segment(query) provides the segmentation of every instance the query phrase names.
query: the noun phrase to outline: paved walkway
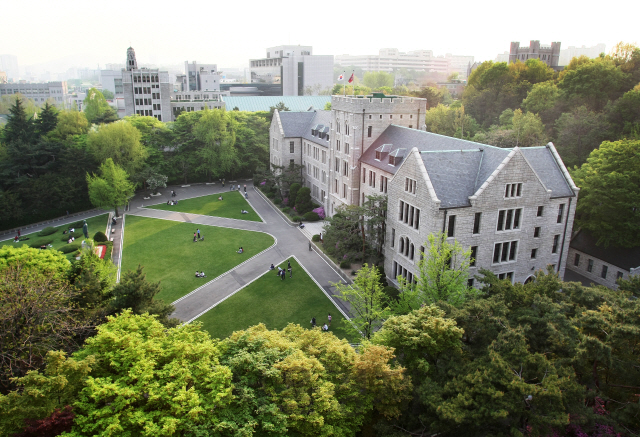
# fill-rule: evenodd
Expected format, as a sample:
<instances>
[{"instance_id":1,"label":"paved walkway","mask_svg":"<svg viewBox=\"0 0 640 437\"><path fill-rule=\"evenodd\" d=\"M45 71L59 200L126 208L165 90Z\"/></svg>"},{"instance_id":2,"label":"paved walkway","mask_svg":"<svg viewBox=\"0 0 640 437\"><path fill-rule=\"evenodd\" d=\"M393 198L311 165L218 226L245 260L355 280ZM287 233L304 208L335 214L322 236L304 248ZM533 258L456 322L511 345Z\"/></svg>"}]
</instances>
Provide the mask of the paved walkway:
<instances>
[{"instance_id":1,"label":"paved walkway","mask_svg":"<svg viewBox=\"0 0 640 437\"><path fill-rule=\"evenodd\" d=\"M265 232L273 236L276 241L273 246L207 283L173 303L176 309L172 316L186 322L190 322L250 282L256 279L266 272L271 264L279 264L293 255L316 282L332 299L341 312L348 315L348 308L345 303L335 297L335 288L330 283L344 282L338 272L318 254L314 251L310 251L309 237L298 228L287 223L263 197L253 187L250 181L247 181L248 201L253 209L261 216L264 222L247 221L169 211L155 210L142 207L165 202L170 199L170 193L172 189L176 191L178 200L229 191L229 186L213 185L200 185L189 187L169 187L163 190L163 195L149 200L134 198L130 203L128 214L197 224ZM126 234L126 217L124 233ZM245 181L237 181L244 185Z\"/></svg>"}]
</instances>

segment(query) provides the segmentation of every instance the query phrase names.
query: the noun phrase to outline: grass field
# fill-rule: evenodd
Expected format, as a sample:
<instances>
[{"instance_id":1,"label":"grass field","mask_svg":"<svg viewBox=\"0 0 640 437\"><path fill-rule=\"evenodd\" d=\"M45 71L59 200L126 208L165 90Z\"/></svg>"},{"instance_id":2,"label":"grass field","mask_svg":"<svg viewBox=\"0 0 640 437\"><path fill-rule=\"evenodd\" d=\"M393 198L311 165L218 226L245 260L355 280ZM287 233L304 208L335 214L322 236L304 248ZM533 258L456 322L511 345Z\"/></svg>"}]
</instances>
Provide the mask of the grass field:
<instances>
[{"instance_id":1,"label":"grass field","mask_svg":"<svg viewBox=\"0 0 640 437\"><path fill-rule=\"evenodd\" d=\"M24 244L35 247L39 247L43 244L50 242L54 250L59 250L68 245L68 234L61 233L69 228L69 224L56 226L57 231L51 235L45 236L40 236L36 233L27 234L22 236L30 239L22 242L14 243L12 239L0 242L0 246L9 245L16 247L20 247ZM102 214L97 216L87 219L89 237L92 238L97 231L105 232L107 224L108 214ZM83 235L81 226L75 228L76 243L82 241ZM74 251L65 255L70 260L74 257Z\"/></svg>"},{"instance_id":2,"label":"grass field","mask_svg":"<svg viewBox=\"0 0 640 437\"><path fill-rule=\"evenodd\" d=\"M329 312L332 316L331 331L340 338L349 338L344 328L346 320L330 300L300 266L295 259L291 257L293 276L290 280L288 272L285 280L280 279L274 271L268 272L197 319L214 338L225 338L235 331L242 330L259 323L264 323L268 329L282 329L289 323L299 324L306 328L311 328L310 321L315 316L318 327L327 322ZM287 262L279 265L286 269Z\"/></svg>"},{"instance_id":3,"label":"grass field","mask_svg":"<svg viewBox=\"0 0 640 437\"><path fill-rule=\"evenodd\" d=\"M162 291L156 296L167 302L172 302L262 251L274 243L273 237L264 233L200 225L127 215L125 223L122 265L122 273L136 268L139 263L143 266L148 280L155 282L161 281ZM205 241L193 243L193 233L199 228ZM207 279L195 278L195 270L206 272ZM243 254L235 253L241 245L245 249Z\"/></svg>"},{"instance_id":4,"label":"grass field","mask_svg":"<svg viewBox=\"0 0 640 437\"><path fill-rule=\"evenodd\" d=\"M262 221L245 199L238 191L229 191L211 195L182 200L179 200L178 205L171 206L164 203L148 206L148 208L170 211L174 211L188 213L252 221ZM242 209L248 211L248 214L241 214ZM220 196L224 197L222 201L218 200Z\"/></svg>"}]
</instances>

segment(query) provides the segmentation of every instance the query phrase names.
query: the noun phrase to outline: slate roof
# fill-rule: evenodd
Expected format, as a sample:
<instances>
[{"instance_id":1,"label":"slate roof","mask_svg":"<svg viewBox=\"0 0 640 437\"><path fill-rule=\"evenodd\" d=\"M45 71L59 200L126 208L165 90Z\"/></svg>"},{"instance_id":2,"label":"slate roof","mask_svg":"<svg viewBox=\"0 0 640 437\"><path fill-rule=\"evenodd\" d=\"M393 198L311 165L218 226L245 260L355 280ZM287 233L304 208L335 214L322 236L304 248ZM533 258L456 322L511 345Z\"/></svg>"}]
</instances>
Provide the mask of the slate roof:
<instances>
[{"instance_id":1,"label":"slate roof","mask_svg":"<svg viewBox=\"0 0 640 437\"><path fill-rule=\"evenodd\" d=\"M605 247L596 245L597 238L593 236L586 230L580 230L572 239L570 243L570 247L576 250L580 251L618 267L628 271L632 268L640 267L640 247L632 248Z\"/></svg>"},{"instance_id":2,"label":"slate roof","mask_svg":"<svg viewBox=\"0 0 640 437\"><path fill-rule=\"evenodd\" d=\"M225 107L228 111L233 110L236 106L241 111L255 112L258 111L269 111L271 106L275 106L281 102L291 111L307 111L311 108L319 110L323 110L326 104L331 102L331 96L238 96L222 96L222 99L225 103Z\"/></svg>"},{"instance_id":3,"label":"slate roof","mask_svg":"<svg viewBox=\"0 0 640 437\"><path fill-rule=\"evenodd\" d=\"M403 148L410 150L416 146L419 151L437 196L441 201L441 207L446 208L470 206L469 197L474 194L513 149L501 148L399 126L391 125L383 132L361 157L359 161L394 174L400 166L388 165L387 153L383 155L380 161L375 160L375 150L384 145L387 152L393 153L396 149ZM552 190L552 197L566 197L574 195L550 150L546 147L520 148L523 154L546 188Z\"/></svg>"},{"instance_id":4,"label":"slate roof","mask_svg":"<svg viewBox=\"0 0 640 437\"><path fill-rule=\"evenodd\" d=\"M317 136L313 136L311 132L312 128L316 127L323 127L323 131L330 136L331 115L330 111L320 110L313 112L314 116L304 132L301 136L305 139L319 144L329 148L330 142L326 140L326 136L323 140Z\"/></svg>"},{"instance_id":5,"label":"slate roof","mask_svg":"<svg viewBox=\"0 0 640 437\"><path fill-rule=\"evenodd\" d=\"M283 128L285 137L302 137L307 130L311 131L309 126L315 116L315 112L311 111L307 112L291 112L285 111L281 112L279 111L280 120Z\"/></svg>"}]
</instances>

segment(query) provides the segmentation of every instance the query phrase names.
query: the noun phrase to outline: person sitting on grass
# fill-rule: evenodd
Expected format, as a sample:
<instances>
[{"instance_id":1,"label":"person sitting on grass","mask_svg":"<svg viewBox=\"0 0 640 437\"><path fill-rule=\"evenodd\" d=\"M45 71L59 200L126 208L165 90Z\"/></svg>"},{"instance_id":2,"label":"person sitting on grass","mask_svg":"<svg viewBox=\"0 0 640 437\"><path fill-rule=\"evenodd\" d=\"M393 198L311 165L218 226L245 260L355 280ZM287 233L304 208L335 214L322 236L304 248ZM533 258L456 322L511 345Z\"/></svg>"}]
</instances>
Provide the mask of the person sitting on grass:
<instances>
[{"instance_id":1,"label":"person sitting on grass","mask_svg":"<svg viewBox=\"0 0 640 437\"><path fill-rule=\"evenodd\" d=\"M241 210L241 214L248 214L248 211L244 210Z\"/></svg>"},{"instance_id":2,"label":"person sitting on grass","mask_svg":"<svg viewBox=\"0 0 640 437\"><path fill-rule=\"evenodd\" d=\"M324 331L328 331L329 329L327 324L326 323L322 326L322 330Z\"/></svg>"},{"instance_id":3,"label":"person sitting on grass","mask_svg":"<svg viewBox=\"0 0 640 437\"><path fill-rule=\"evenodd\" d=\"M14 238L14 242L17 243L19 240L19 238L17 234Z\"/></svg>"},{"instance_id":4,"label":"person sitting on grass","mask_svg":"<svg viewBox=\"0 0 640 437\"><path fill-rule=\"evenodd\" d=\"M243 247L240 247L238 251L237 252L237 253L242 254L244 250L243 251Z\"/></svg>"},{"instance_id":5,"label":"person sitting on grass","mask_svg":"<svg viewBox=\"0 0 640 437\"><path fill-rule=\"evenodd\" d=\"M204 278L205 277L207 276L205 274L202 270L200 273L200 277Z\"/></svg>"},{"instance_id":6,"label":"person sitting on grass","mask_svg":"<svg viewBox=\"0 0 640 437\"><path fill-rule=\"evenodd\" d=\"M71 227L69 230L69 233L74 233L75 232L75 228Z\"/></svg>"},{"instance_id":7,"label":"person sitting on grass","mask_svg":"<svg viewBox=\"0 0 640 437\"><path fill-rule=\"evenodd\" d=\"M219 196L218 200L221 201L223 200L223 197L221 196Z\"/></svg>"},{"instance_id":8,"label":"person sitting on grass","mask_svg":"<svg viewBox=\"0 0 640 437\"><path fill-rule=\"evenodd\" d=\"M270 269L270 270L274 270L275 268L274 264L271 264Z\"/></svg>"},{"instance_id":9,"label":"person sitting on grass","mask_svg":"<svg viewBox=\"0 0 640 437\"><path fill-rule=\"evenodd\" d=\"M199 273L196 269L195 275L196 279L198 277L200 277L199 274Z\"/></svg>"}]
</instances>

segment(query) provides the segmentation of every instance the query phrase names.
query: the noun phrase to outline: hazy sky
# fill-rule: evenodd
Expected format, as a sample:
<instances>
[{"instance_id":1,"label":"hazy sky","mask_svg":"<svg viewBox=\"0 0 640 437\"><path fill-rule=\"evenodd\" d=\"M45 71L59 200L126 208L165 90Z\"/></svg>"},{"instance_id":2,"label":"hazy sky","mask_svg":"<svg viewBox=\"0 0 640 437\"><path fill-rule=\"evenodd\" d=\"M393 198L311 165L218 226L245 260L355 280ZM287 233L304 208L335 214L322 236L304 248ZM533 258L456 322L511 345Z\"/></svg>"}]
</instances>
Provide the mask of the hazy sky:
<instances>
[{"instance_id":1,"label":"hazy sky","mask_svg":"<svg viewBox=\"0 0 640 437\"><path fill-rule=\"evenodd\" d=\"M27 3L6 0L0 8L3 18L0 27L0 54L16 54L20 67L54 61L61 66L103 66L107 63L123 63L128 45L135 49L139 63L172 64L190 60L230 67L248 66L248 59L264 57L266 47L284 44L313 45L314 54L377 54L379 47L394 47L401 50L432 49L436 55L448 53L475 56L476 60L488 60L509 49L510 40L527 44L533 38L545 43L561 41L563 47L605 43L607 51L618 41L633 42L640 40L637 19L640 7L636 1L611 0L600 3L566 1L492 1L486 2L462 0L445 2L413 1L391 2L331 0L315 2L301 0L224 2L206 1L183 2L122 0L102 1L59 0L55 2L36 0Z\"/></svg>"}]
</instances>

